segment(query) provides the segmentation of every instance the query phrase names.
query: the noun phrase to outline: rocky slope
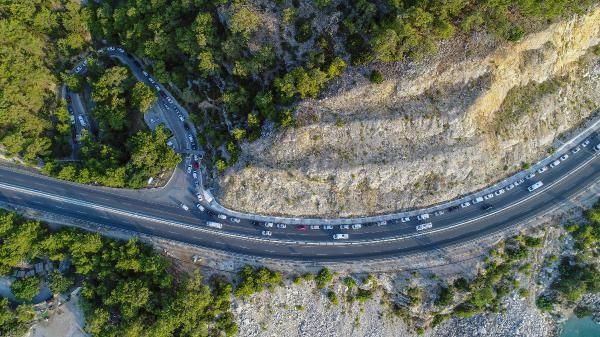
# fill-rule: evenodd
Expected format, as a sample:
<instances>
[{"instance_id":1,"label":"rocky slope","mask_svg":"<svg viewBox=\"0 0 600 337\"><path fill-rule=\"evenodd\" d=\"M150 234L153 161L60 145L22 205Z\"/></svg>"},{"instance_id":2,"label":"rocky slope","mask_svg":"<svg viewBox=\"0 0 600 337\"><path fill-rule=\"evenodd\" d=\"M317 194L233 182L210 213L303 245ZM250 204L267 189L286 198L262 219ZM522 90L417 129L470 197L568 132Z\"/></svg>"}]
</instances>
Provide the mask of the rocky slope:
<instances>
[{"instance_id":1,"label":"rocky slope","mask_svg":"<svg viewBox=\"0 0 600 337\"><path fill-rule=\"evenodd\" d=\"M387 79L383 84L371 84L365 76L371 69L351 69L329 89L322 99L303 102L296 112L297 127L266 135L254 143L244 145L240 162L221 177L217 194L223 204L234 209L259 213L333 217L379 213L437 203L480 188L519 169L523 162L533 162L542 157L561 134L576 127L592 115L600 104L600 64L593 48L600 40L600 8L524 37L519 43L499 44L491 37L477 34L466 40L456 40L446 44L438 55L420 63L377 65Z\"/></svg>"}]
</instances>

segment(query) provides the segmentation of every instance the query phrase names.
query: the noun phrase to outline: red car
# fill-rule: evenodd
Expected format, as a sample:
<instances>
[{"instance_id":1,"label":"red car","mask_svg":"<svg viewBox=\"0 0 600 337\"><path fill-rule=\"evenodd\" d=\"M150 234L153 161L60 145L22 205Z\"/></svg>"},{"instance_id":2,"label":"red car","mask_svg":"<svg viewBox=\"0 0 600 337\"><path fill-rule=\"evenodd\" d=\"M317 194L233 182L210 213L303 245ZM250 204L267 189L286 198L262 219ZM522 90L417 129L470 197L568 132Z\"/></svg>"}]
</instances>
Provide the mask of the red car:
<instances>
[{"instance_id":1,"label":"red car","mask_svg":"<svg viewBox=\"0 0 600 337\"><path fill-rule=\"evenodd\" d=\"M199 163L196 161L194 161L193 165L194 169L198 169L199 167Z\"/></svg>"},{"instance_id":2,"label":"red car","mask_svg":"<svg viewBox=\"0 0 600 337\"><path fill-rule=\"evenodd\" d=\"M296 228L296 230L301 231L306 231L307 229L307 225L297 225Z\"/></svg>"}]
</instances>

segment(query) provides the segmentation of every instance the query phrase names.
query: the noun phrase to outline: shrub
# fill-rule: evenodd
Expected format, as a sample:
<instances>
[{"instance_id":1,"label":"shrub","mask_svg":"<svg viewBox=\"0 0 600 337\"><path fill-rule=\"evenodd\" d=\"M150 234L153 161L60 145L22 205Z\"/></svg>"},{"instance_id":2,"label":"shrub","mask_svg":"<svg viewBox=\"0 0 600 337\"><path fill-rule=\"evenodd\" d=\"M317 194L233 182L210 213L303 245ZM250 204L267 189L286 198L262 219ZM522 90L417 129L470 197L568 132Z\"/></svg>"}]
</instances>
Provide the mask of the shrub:
<instances>
[{"instance_id":1,"label":"shrub","mask_svg":"<svg viewBox=\"0 0 600 337\"><path fill-rule=\"evenodd\" d=\"M322 290L333 278L333 274L326 268L322 268L317 275L315 279L317 287Z\"/></svg>"},{"instance_id":2,"label":"shrub","mask_svg":"<svg viewBox=\"0 0 600 337\"><path fill-rule=\"evenodd\" d=\"M381 84L384 80L382 73L377 70L373 70L371 73L369 78L372 83Z\"/></svg>"},{"instance_id":3,"label":"shrub","mask_svg":"<svg viewBox=\"0 0 600 337\"><path fill-rule=\"evenodd\" d=\"M332 304L337 305L339 302L336 293L332 291L329 291L327 294L327 296L329 300Z\"/></svg>"},{"instance_id":4,"label":"shrub","mask_svg":"<svg viewBox=\"0 0 600 337\"><path fill-rule=\"evenodd\" d=\"M550 298L549 298L545 296L539 296L536 301L536 305L541 311L546 312L553 310L553 304Z\"/></svg>"}]
</instances>

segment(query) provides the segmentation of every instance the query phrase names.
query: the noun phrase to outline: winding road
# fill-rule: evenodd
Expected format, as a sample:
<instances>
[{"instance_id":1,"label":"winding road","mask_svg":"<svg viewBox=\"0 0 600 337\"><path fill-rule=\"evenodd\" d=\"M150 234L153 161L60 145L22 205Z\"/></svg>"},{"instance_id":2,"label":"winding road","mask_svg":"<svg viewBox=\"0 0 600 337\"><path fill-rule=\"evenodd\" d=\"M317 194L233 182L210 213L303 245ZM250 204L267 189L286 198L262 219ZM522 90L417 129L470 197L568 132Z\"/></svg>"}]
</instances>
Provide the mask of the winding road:
<instances>
[{"instance_id":1,"label":"winding road","mask_svg":"<svg viewBox=\"0 0 600 337\"><path fill-rule=\"evenodd\" d=\"M11 167L0 166L0 202L29 208L104 225L233 253L277 259L312 261L343 261L385 258L434 250L483 237L547 213L558 206L570 202L571 197L586 189L600 179L600 155L595 150L600 140L592 128L585 134L581 134L576 143L565 144L557 153L543 160L526 172L522 172L484 191L428 209L356 219L317 219L285 218L239 213L225 209L214 201L204 204L206 211L200 211L194 206L197 202L195 188L188 178L182 181L190 186L179 188L186 192L170 197L167 190L139 191L135 192L74 184ZM463 207L457 205L490 193L494 196L481 202ZM206 226L207 221L222 223L223 228L219 229ZM348 240L334 240L332 234L348 234ZM269 221L286 224L285 228L266 226ZM532 192L527 188L540 181L544 184ZM417 220L416 215L429 212L429 219ZM346 224L361 224L360 229L344 228ZM122 61L133 68L138 67L124 56ZM191 207L187 212L177 205L181 202ZM421 224L430 224L430 229L416 230ZM139 79L142 69L133 69ZM528 179L523 177L533 172L535 176ZM262 235L265 230L271 231L271 236ZM436 210L443 210L443 214L433 215ZM173 133L187 132L181 128ZM548 163L560 163L551 168ZM537 172L542 167L546 167L545 172ZM522 181L518 186L514 186L515 181ZM493 193L502 188L504 193ZM177 136L178 141L187 135Z\"/></svg>"}]
</instances>

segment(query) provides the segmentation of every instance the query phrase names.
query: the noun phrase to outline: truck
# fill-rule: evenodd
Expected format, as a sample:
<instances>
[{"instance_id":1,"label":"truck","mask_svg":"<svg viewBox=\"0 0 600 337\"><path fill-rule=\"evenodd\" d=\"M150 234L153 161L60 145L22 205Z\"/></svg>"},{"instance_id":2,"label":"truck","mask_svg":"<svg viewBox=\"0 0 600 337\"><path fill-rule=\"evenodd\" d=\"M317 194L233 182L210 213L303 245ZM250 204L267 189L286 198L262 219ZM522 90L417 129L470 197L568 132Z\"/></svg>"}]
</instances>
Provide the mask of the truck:
<instances>
[{"instance_id":1,"label":"truck","mask_svg":"<svg viewBox=\"0 0 600 337\"><path fill-rule=\"evenodd\" d=\"M222 229L223 225L220 223L211 221L207 221L206 224L209 227L213 228Z\"/></svg>"}]
</instances>

